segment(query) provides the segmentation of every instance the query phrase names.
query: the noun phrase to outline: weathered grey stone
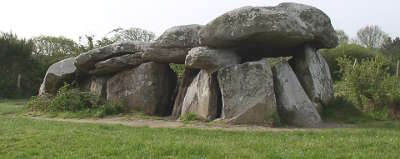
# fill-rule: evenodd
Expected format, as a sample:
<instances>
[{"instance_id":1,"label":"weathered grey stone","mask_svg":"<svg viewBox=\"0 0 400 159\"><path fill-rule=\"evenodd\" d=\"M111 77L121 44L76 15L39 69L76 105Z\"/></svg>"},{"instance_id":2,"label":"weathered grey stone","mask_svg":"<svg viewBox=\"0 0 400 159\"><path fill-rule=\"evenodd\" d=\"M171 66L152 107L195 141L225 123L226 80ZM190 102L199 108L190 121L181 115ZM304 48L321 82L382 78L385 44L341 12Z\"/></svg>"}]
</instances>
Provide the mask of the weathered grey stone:
<instances>
[{"instance_id":1,"label":"weathered grey stone","mask_svg":"<svg viewBox=\"0 0 400 159\"><path fill-rule=\"evenodd\" d=\"M202 25L192 24L193 25L189 25L175 26L166 30L160 37L156 39L154 43L153 42L151 46L154 48L192 48L198 46L199 46L199 38L198 34L199 30L203 27Z\"/></svg>"},{"instance_id":2,"label":"weathered grey stone","mask_svg":"<svg viewBox=\"0 0 400 159\"><path fill-rule=\"evenodd\" d=\"M139 53L129 54L125 55L111 58L104 61L97 62L95 65L95 69L94 69L88 72L91 74L97 75L101 75L119 72L124 70L124 69L133 67L145 62L147 62L142 59L142 54L141 52L137 52Z\"/></svg>"},{"instance_id":3,"label":"weathered grey stone","mask_svg":"<svg viewBox=\"0 0 400 159\"><path fill-rule=\"evenodd\" d=\"M321 119L316 108L315 108L314 104L308 97L297 78L294 72L290 66L286 61L277 65L273 68L275 88L276 96L281 119L288 124L296 126L305 127L318 127L321 122Z\"/></svg>"},{"instance_id":4,"label":"weathered grey stone","mask_svg":"<svg viewBox=\"0 0 400 159\"><path fill-rule=\"evenodd\" d=\"M184 64L186 56L188 53L189 48L157 48L153 47L148 49L142 54L142 56L143 60L150 61L152 61L160 63L171 63Z\"/></svg>"},{"instance_id":5,"label":"weathered grey stone","mask_svg":"<svg viewBox=\"0 0 400 159\"><path fill-rule=\"evenodd\" d=\"M201 70L197 76L194 79L188 88L182 104L182 115L185 115L189 113L194 113L200 118L204 120L211 120L215 119L218 115L218 108L220 108L220 105L218 101L219 94L219 90L216 73L207 73L205 70Z\"/></svg>"},{"instance_id":6,"label":"weathered grey stone","mask_svg":"<svg viewBox=\"0 0 400 159\"><path fill-rule=\"evenodd\" d=\"M230 50L212 49L213 48L203 47L197 47L190 50L188 55L186 56L185 65L185 66L189 68L204 69L211 73L215 71L224 66L236 64L238 64L241 62L241 58L234 51Z\"/></svg>"},{"instance_id":7,"label":"weathered grey stone","mask_svg":"<svg viewBox=\"0 0 400 159\"><path fill-rule=\"evenodd\" d=\"M205 27L201 29L199 33L201 44L217 48L245 48L239 52L246 54L255 53L270 56L290 55L295 48L305 43L311 44L316 48L332 48L338 46L338 39L329 17L325 13L318 9L310 6L294 3L282 3L277 6L271 7L244 7L225 13L209 23Z\"/></svg>"},{"instance_id":8,"label":"weathered grey stone","mask_svg":"<svg viewBox=\"0 0 400 159\"><path fill-rule=\"evenodd\" d=\"M177 119L179 118L181 114L182 106L187 90L190 85L199 72L199 70L195 69L193 69L185 68L181 82L179 84L178 92L175 99L173 109L171 116L173 119Z\"/></svg>"},{"instance_id":9,"label":"weathered grey stone","mask_svg":"<svg viewBox=\"0 0 400 159\"><path fill-rule=\"evenodd\" d=\"M293 58L290 62L291 65L305 91L311 100L316 103L317 109L321 111L322 109L322 105L326 105L333 98L334 94L333 87L333 83L330 72L329 67L326 61L322 55L315 49L309 46L305 46L303 53L299 54Z\"/></svg>"},{"instance_id":10,"label":"weathered grey stone","mask_svg":"<svg viewBox=\"0 0 400 159\"><path fill-rule=\"evenodd\" d=\"M151 43L150 49L145 52L142 57L146 60L151 61L162 63L173 63L184 64L186 56L191 48L199 46L199 39L198 32L203 26L194 24L190 25L176 26L171 28L167 30L157 39Z\"/></svg>"},{"instance_id":11,"label":"weathered grey stone","mask_svg":"<svg viewBox=\"0 0 400 159\"><path fill-rule=\"evenodd\" d=\"M39 91L39 95L43 95L46 93L53 95L56 95L57 92L60 87L63 86L64 82L68 83L73 81L77 72L77 70L74 64L75 60L75 58L71 57L58 62L50 66L47 71L42 84Z\"/></svg>"},{"instance_id":12,"label":"weathered grey stone","mask_svg":"<svg viewBox=\"0 0 400 159\"><path fill-rule=\"evenodd\" d=\"M218 71L218 79L222 95L222 101L223 105L222 110L222 119L235 124L247 124L270 125L279 120L274 90L272 72L267 59L263 59L258 61L235 65L225 67Z\"/></svg>"},{"instance_id":13,"label":"weathered grey stone","mask_svg":"<svg viewBox=\"0 0 400 159\"><path fill-rule=\"evenodd\" d=\"M150 44L149 43L134 41L136 42L130 41L126 41L124 42L120 42L106 46L104 47L91 50L76 57L76 59L75 66L81 71L87 73L92 69L94 69L97 62L105 60L110 58L119 56L127 54L132 54L138 52L143 52L148 49Z\"/></svg>"},{"instance_id":14,"label":"weathered grey stone","mask_svg":"<svg viewBox=\"0 0 400 159\"><path fill-rule=\"evenodd\" d=\"M120 100L126 105L128 109L132 109L142 111L149 115L170 115L172 108L172 101L171 101L176 84L176 74L171 70L167 64L161 64L153 62L147 62L149 63L144 63L135 68L119 73L115 75L107 81L107 100L110 101L116 100Z\"/></svg>"},{"instance_id":15,"label":"weathered grey stone","mask_svg":"<svg viewBox=\"0 0 400 159\"><path fill-rule=\"evenodd\" d=\"M107 81L109 77L93 77L90 82L90 86L89 91L93 94L100 98L101 101L105 101L107 92L105 91L107 91L106 86L107 88Z\"/></svg>"}]
</instances>

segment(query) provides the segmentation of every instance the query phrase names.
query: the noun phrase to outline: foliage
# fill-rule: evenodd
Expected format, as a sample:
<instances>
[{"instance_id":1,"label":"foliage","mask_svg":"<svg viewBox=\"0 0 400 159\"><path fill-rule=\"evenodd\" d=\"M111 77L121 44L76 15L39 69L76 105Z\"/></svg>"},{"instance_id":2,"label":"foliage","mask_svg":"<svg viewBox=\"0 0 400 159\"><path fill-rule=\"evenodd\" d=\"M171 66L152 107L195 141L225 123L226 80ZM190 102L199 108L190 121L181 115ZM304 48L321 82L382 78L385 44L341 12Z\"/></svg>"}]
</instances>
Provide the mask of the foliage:
<instances>
[{"instance_id":1,"label":"foliage","mask_svg":"<svg viewBox=\"0 0 400 159\"><path fill-rule=\"evenodd\" d=\"M342 43L337 47L333 49L324 49L320 51L326 60L330 68L331 74L332 74L332 78L336 81L340 80L342 76L342 74L340 70L340 67L337 60L340 56L341 57L345 56L353 60L357 59L359 61L363 59L370 58L374 57L377 53L375 50L369 49L364 47L357 44L352 44Z\"/></svg>"},{"instance_id":2,"label":"foliage","mask_svg":"<svg viewBox=\"0 0 400 159\"><path fill-rule=\"evenodd\" d=\"M185 65L183 64L176 64L173 63L169 64L169 65L173 71L177 74L178 78L178 79L182 79L183 77L184 72L185 68Z\"/></svg>"},{"instance_id":3,"label":"foliage","mask_svg":"<svg viewBox=\"0 0 400 159\"><path fill-rule=\"evenodd\" d=\"M372 25L361 28L357 33L357 37L359 42L364 46L368 48L380 48L384 41L388 36L385 32L383 32L381 28L379 26L375 25Z\"/></svg>"},{"instance_id":4,"label":"foliage","mask_svg":"<svg viewBox=\"0 0 400 159\"><path fill-rule=\"evenodd\" d=\"M42 96L32 96L28 102L27 101L27 106L28 110L33 112L38 111L42 111L46 112L51 110L52 108L51 109L52 102L51 97L44 95Z\"/></svg>"},{"instance_id":5,"label":"foliage","mask_svg":"<svg viewBox=\"0 0 400 159\"><path fill-rule=\"evenodd\" d=\"M68 84L65 84L64 86L60 88L56 96L52 100L51 107L51 111L62 111L60 112L70 111L74 112L86 109L93 107L95 107L97 102L96 96L95 96L88 92L81 92L79 89L75 88Z\"/></svg>"},{"instance_id":6,"label":"foliage","mask_svg":"<svg viewBox=\"0 0 400 159\"><path fill-rule=\"evenodd\" d=\"M31 40L19 39L15 34L11 33L0 33L0 89L0 97L9 98L19 98L29 96L36 93L41 81L37 77L42 75L40 64L35 61L31 56L33 48L33 43Z\"/></svg>"},{"instance_id":7,"label":"foliage","mask_svg":"<svg viewBox=\"0 0 400 159\"><path fill-rule=\"evenodd\" d=\"M342 30L336 30L336 34L338 38L339 44L347 44L349 42L349 38L347 34Z\"/></svg>"},{"instance_id":8,"label":"foliage","mask_svg":"<svg viewBox=\"0 0 400 159\"><path fill-rule=\"evenodd\" d=\"M126 29L122 28L117 28L106 34L108 35L104 37L99 40L97 40L96 45L98 47L100 47L112 44L112 43L124 41L137 41L148 42L154 40L155 36L155 33L139 28L130 28Z\"/></svg>"},{"instance_id":9,"label":"foliage","mask_svg":"<svg viewBox=\"0 0 400 159\"><path fill-rule=\"evenodd\" d=\"M86 109L93 107L95 107L97 103L97 97L88 92L81 92L79 89L75 88L68 84L65 84L64 86L60 88L57 94L54 98L47 96L36 96L32 97L30 101L28 102L28 106L29 110L33 111L54 112L63 112L70 111L74 112Z\"/></svg>"},{"instance_id":10,"label":"foliage","mask_svg":"<svg viewBox=\"0 0 400 159\"><path fill-rule=\"evenodd\" d=\"M125 110L122 102L120 101L108 101L102 105L100 105L97 109L98 111L96 115L98 117L104 117L104 116L120 114L121 113L126 112L126 110Z\"/></svg>"},{"instance_id":11,"label":"foliage","mask_svg":"<svg viewBox=\"0 0 400 159\"><path fill-rule=\"evenodd\" d=\"M391 38L387 38L382 46L382 53L386 56L391 59L393 63L397 63L400 59L400 38L398 37L392 40Z\"/></svg>"},{"instance_id":12,"label":"foliage","mask_svg":"<svg viewBox=\"0 0 400 159\"><path fill-rule=\"evenodd\" d=\"M196 115L198 114L192 113L186 113L188 114L184 114L184 115L180 117L180 120L185 121L183 122L188 122L197 120L200 118Z\"/></svg>"},{"instance_id":13,"label":"foliage","mask_svg":"<svg viewBox=\"0 0 400 159\"><path fill-rule=\"evenodd\" d=\"M343 75L343 83L339 83L344 86L341 86L338 90L344 97L348 97L355 105L365 112L377 112L381 111L390 110L392 118L395 118L400 102L400 82L395 76L391 75L389 71L390 61L382 56L379 55L373 58L364 59L360 61L352 59L348 57L344 57L338 58L338 62L340 67L340 70Z\"/></svg>"},{"instance_id":14,"label":"foliage","mask_svg":"<svg viewBox=\"0 0 400 159\"><path fill-rule=\"evenodd\" d=\"M58 37L50 36L40 36L32 39L34 44L34 48L33 53L36 59L37 58L40 62L41 63L47 65L45 66L50 66L50 65L66 58L75 56L79 54L79 47L77 43L71 39L62 36Z\"/></svg>"},{"instance_id":15,"label":"foliage","mask_svg":"<svg viewBox=\"0 0 400 159\"><path fill-rule=\"evenodd\" d=\"M321 115L324 120L324 121L331 122L331 121L336 122L350 123L352 124L364 122L370 120L367 116L365 116L363 112L362 112L350 101L345 97L343 96L337 96L332 100L325 106L323 111Z\"/></svg>"}]
</instances>

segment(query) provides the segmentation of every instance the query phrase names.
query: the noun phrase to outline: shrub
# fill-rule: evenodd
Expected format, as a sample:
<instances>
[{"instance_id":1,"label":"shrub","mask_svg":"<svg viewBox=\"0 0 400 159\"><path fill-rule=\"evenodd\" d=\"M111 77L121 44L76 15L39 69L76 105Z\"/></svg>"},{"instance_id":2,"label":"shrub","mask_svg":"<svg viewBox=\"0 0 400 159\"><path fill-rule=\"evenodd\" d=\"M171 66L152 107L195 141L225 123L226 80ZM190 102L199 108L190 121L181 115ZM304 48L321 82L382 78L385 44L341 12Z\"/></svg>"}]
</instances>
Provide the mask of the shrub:
<instances>
[{"instance_id":1,"label":"shrub","mask_svg":"<svg viewBox=\"0 0 400 159\"><path fill-rule=\"evenodd\" d=\"M41 111L45 112L50 111L52 102L51 98L45 95L41 96L34 96L28 101L27 106L29 110L33 112L37 111Z\"/></svg>"},{"instance_id":2,"label":"shrub","mask_svg":"<svg viewBox=\"0 0 400 159\"><path fill-rule=\"evenodd\" d=\"M180 117L181 120L185 122L194 121L199 119L197 115L193 113L186 113L188 114L184 114L184 115Z\"/></svg>"},{"instance_id":3,"label":"shrub","mask_svg":"<svg viewBox=\"0 0 400 159\"><path fill-rule=\"evenodd\" d=\"M79 89L75 88L68 84L65 84L64 86L60 88L57 94L52 101L52 103L51 107L53 111L71 111L73 112L93 107L95 107L97 100L95 96L88 92L81 92Z\"/></svg>"},{"instance_id":4,"label":"shrub","mask_svg":"<svg viewBox=\"0 0 400 159\"><path fill-rule=\"evenodd\" d=\"M340 70L343 75L343 81L336 87L337 94L346 97L364 112L373 112L389 110L391 111L392 117L394 117L398 108L398 104L400 103L400 84L398 78L390 74L389 68L390 64L389 60L380 55L379 55L374 58L368 58L360 61L345 57L338 58L338 63L340 67Z\"/></svg>"},{"instance_id":5,"label":"shrub","mask_svg":"<svg viewBox=\"0 0 400 159\"><path fill-rule=\"evenodd\" d=\"M341 79L342 75L340 71L340 67L337 60L339 58L345 56L353 60L355 59L360 60L368 58L372 58L377 54L375 50L369 49L359 45L355 44L348 44L344 43L342 44L341 44L337 47L333 49L325 49L321 50L321 54L323 55L327 62L330 68L331 73L334 80L337 81Z\"/></svg>"},{"instance_id":6,"label":"shrub","mask_svg":"<svg viewBox=\"0 0 400 159\"><path fill-rule=\"evenodd\" d=\"M114 115L119 114L127 111L125 109L124 111L123 103L120 101L107 101L105 104L101 105L97 108L98 110L97 114L95 115L98 117L103 117L109 115Z\"/></svg>"}]
</instances>

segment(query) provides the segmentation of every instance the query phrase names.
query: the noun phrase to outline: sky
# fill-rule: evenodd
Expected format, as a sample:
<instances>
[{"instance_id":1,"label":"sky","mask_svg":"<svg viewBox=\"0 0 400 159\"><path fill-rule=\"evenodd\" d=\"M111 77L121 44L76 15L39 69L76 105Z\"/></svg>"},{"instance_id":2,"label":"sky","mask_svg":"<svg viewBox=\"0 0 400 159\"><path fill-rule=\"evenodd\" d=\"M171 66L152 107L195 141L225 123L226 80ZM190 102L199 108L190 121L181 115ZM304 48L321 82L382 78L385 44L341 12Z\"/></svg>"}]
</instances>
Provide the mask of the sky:
<instances>
[{"instance_id":1,"label":"sky","mask_svg":"<svg viewBox=\"0 0 400 159\"><path fill-rule=\"evenodd\" d=\"M11 31L22 37L28 38L41 35L64 36L77 40L79 36L90 34L101 37L105 35L113 29L120 27L126 28L137 27L152 31L159 35L165 30L173 26L191 24L206 24L218 16L228 11L244 6L273 6L283 2L296 2L311 5L322 10L331 18L334 28L344 30L350 37L354 38L359 29L367 25L378 25L392 37L400 36L400 0L293 0L289 1L279 0L0 0L1 4L0 13L0 31L7 32Z\"/></svg>"}]
</instances>

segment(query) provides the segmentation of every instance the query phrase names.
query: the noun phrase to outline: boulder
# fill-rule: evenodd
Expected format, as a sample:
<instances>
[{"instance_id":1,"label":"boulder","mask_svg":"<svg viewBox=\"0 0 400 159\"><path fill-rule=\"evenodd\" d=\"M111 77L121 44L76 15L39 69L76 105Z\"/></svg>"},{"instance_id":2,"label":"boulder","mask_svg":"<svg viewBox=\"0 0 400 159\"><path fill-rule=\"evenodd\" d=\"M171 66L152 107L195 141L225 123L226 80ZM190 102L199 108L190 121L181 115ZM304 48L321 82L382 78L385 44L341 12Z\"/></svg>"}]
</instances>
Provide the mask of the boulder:
<instances>
[{"instance_id":1,"label":"boulder","mask_svg":"<svg viewBox=\"0 0 400 159\"><path fill-rule=\"evenodd\" d=\"M197 47L192 49L191 49L186 57L185 64L186 67L189 68L204 69L211 73L215 71L224 66L229 65L238 64L241 62L241 58L236 53L231 50L211 49L213 48L203 47Z\"/></svg>"},{"instance_id":2,"label":"boulder","mask_svg":"<svg viewBox=\"0 0 400 159\"><path fill-rule=\"evenodd\" d=\"M322 105L326 105L334 97L333 84L328 64L322 55L314 48L307 46L305 46L303 53L297 54L290 62L291 65L299 80L305 91L311 100L315 102L318 110L322 110Z\"/></svg>"},{"instance_id":3,"label":"boulder","mask_svg":"<svg viewBox=\"0 0 400 159\"><path fill-rule=\"evenodd\" d=\"M157 39L151 43L151 48L144 53L142 57L146 60L158 62L163 63L173 63L184 64L186 56L188 52L191 48L199 46L199 39L198 32L203 26L194 24L190 25L176 26L171 28L167 30Z\"/></svg>"},{"instance_id":4,"label":"boulder","mask_svg":"<svg viewBox=\"0 0 400 159\"><path fill-rule=\"evenodd\" d=\"M183 116L189 113L196 114L200 119L207 120L211 120L216 119L221 109L220 108L220 105L219 99L220 94L217 79L216 73L209 73L202 69L194 79L188 88L182 104L182 110L181 115Z\"/></svg>"},{"instance_id":5,"label":"boulder","mask_svg":"<svg viewBox=\"0 0 400 159\"><path fill-rule=\"evenodd\" d=\"M193 24L191 25L175 26L166 30L160 37L156 39L154 43L150 45L154 48L191 48L199 46L199 38L198 33L199 31L202 27L202 25Z\"/></svg>"},{"instance_id":6,"label":"boulder","mask_svg":"<svg viewBox=\"0 0 400 159\"><path fill-rule=\"evenodd\" d=\"M49 94L52 95L56 95L59 88L63 86L64 82L70 83L74 80L77 73L77 69L74 64L76 58L72 57L60 61L56 63L51 65L48 69L42 83L39 91L39 95Z\"/></svg>"},{"instance_id":7,"label":"boulder","mask_svg":"<svg viewBox=\"0 0 400 159\"><path fill-rule=\"evenodd\" d=\"M189 48L149 48L147 51L142 54L142 59L147 61L151 61L160 63L164 63L168 64L169 63L184 64L186 56L188 53Z\"/></svg>"},{"instance_id":8,"label":"boulder","mask_svg":"<svg viewBox=\"0 0 400 159\"><path fill-rule=\"evenodd\" d=\"M309 43L316 48L335 48L338 44L338 39L329 17L322 11L314 7L306 5L294 3L282 3L277 6L271 7L244 7L230 11L216 18L201 29L199 33L201 45L205 45L217 48L241 48L239 52L245 54L253 53L268 56L274 56L291 55L293 50L305 43Z\"/></svg>"},{"instance_id":9,"label":"boulder","mask_svg":"<svg viewBox=\"0 0 400 159\"><path fill-rule=\"evenodd\" d=\"M142 52L148 49L149 47L149 43L142 42L136 41L135 42L131 41L126 41L124 42L120 42L116 43L103 47L91 50L76 57L76 59L75 66L81 71L87 73L92 69L94 69L97 62L105 60L110 58L119 56L127 54L132 54L138 52Z\"/></svg>"},{"instance_id":10,"label":"boulder","mask_svg":"<svg viewBox=\"0 0 400 159\"><path fill-rule=\"evenodd\" d=\"M276 97L280 114L281 119L288 124L296 126L305 127L318 127L321 122L320 116L314 104L308 97L301 85L294 72L290 66L286 61L282 63L278 64L273 68L274 78Z\"/></svg>"},{"instance_id":11,"label":"boulder","mask_svg":"<svg viewBox=\"0 0 400 159\"><path fill-rule=\"evenodd\" d=\"M193 69L185 68L182 79L180 82L178 90L174 103L173 110L171 116L174 119L176 119L180 117L182 108L182 104L186 94L188 88L192 82L199 72L199 70L195 69Z\"/></svg>"},{"instance_id":12,"label":"boulder","mask_svg":"<svg viewBox=\"0 0 400 159\"><path fill-rule=\"evenodd\" d=\"M89 71L90 74L97 75L101 75L119 72L124 70L124 69L133 67L145 62L142 58L142 54L141 52L137 52L139 53L129 54L125 55L111 58L103 61L97 62L95 65L95 69Z\"/></svg>"},{"instance_id":13,"label":"boulder","mask_svg":"<svg viewBox=\"0 0 400 159\"><path fill-rule=\"evenodd\" d=\"M272 73L270 66L266 58L262 60L224 67L218 71L218 77L219 85L221 90L223 107L222 105L222 119L235 124L246 124L271 125L279 121L279 119L275 97Z\"/></svg>"},{"instance_id":14,"label":"boulder","mask_svg":"<svg viewBox=\"0 0 400 159\"><path fill-rule=\"evenodd\" d=\"M176 85L177 79L176 75L170 68L167 64L161 64L153 62L147 62L149 63L144 63L135 68L125 71L119 73L115 75L107 81L107 100L110 101L119 100L124 103L129 110L135 110L142 111L149 115L159 115L163 116L168 115L171 113L173 101L172 99L173 95Z\"/></svg>"}]
</instances>

